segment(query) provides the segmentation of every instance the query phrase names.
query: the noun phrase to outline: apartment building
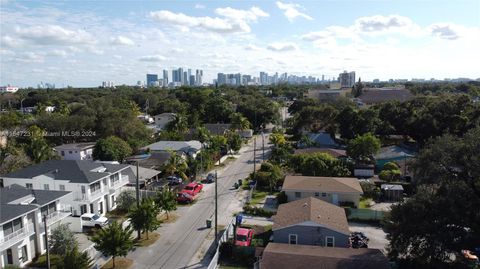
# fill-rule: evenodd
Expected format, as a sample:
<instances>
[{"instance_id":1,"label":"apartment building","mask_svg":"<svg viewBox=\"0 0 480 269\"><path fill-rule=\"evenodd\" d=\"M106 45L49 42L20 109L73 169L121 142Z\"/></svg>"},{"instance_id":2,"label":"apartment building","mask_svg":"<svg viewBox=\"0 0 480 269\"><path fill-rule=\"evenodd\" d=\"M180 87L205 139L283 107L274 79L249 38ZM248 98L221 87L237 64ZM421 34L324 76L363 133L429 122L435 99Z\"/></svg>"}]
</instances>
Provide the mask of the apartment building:
<instances>
[{"instance_id":1,"label":"apartment building","mask_svg":"<svg viewBox=\"0 0 480 269\"><path fill-rule=\"evenodd\" d=\"M15 184L0 189L0 268L4 268L8 265L17 266L23 266L32 261L33 258L46 252L45 229L43 219L45 215L48 232L64 219L71 214L70 205L66 204L71 198L71 193L67 191L41 190L34 190Z\"/></svg>"},{"instance_id":2,"label":"apartment building","mask_svg":"<svg viewBox=\"0 0 480 269\"><path fill-rule=\"evenodd\" d=\"M116 197L121 193L122 189L129 181L129 177L126 170L130 169L128 165L105 163L83 160L52 160L27 167L6 175L0 178L4 186L8 186L16 184L35 190L55 190L72 192L72 195L68 203L72 206L71 211L74 216L78 216L84 213L95 213L101 215L116 208Z\"/></svg>"}]
</instances>

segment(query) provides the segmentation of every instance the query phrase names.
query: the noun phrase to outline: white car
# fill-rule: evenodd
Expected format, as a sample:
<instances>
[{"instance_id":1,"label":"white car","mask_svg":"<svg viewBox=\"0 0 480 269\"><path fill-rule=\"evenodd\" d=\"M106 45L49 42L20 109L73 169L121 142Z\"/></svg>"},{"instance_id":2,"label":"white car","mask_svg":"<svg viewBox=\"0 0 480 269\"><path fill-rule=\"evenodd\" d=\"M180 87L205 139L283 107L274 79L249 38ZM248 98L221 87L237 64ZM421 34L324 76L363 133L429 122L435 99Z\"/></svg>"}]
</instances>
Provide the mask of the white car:
<instances>
[{"instance_id":1,"label":"white car","mask_svg":"<svg viewBox=\"0 0 480 269\"><path fill-rule=\"evenodd\" d=\"M108 218L96 214L90 213L86 213L82 215L81 216L82 226L93 227L100 228L108 224L109 221Z\"/></svg>"}]
</instances>

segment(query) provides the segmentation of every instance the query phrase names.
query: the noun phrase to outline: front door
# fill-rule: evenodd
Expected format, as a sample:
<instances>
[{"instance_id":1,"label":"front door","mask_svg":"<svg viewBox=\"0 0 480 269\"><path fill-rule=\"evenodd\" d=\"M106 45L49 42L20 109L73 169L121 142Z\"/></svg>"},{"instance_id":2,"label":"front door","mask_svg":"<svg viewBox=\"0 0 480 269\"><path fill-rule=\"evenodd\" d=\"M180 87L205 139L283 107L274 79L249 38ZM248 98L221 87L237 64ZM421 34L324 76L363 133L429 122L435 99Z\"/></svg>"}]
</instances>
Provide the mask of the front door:
<instances>
[{"instance_id":1,"label":"front door","mask_svg":"<svg viewBox=\"0 0 480 269\"><path fill-rule=\"evenodd\" d=\"M334 205L338 205L338 194L332 194L332 202Z\"/></svg>"}]
</instances>

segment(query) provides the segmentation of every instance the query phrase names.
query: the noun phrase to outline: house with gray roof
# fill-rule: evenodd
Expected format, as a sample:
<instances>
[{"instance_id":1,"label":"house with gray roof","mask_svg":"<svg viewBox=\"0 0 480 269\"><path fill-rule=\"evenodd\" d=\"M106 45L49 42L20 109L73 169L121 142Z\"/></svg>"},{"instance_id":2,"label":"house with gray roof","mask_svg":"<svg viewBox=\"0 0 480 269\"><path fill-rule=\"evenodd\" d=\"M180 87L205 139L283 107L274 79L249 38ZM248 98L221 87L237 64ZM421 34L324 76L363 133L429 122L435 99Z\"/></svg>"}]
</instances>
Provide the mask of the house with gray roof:
<instances>
[{"instance_id":1,"label":"house with gray roof","mask_svg":"<svg viewBox=\"0 0 480 269\"><path fill-rule=\"evenodd\" d=\"M192 140L188 141L159 141L155 143L146 146L141 149L153 153L169 152L171 151L176 152L182 156L187 156L185 155L191 156L195 158L197 153L201 150L202 146L201 142L196 140Z\"/></svg>"},{"instance_id":2,"label":"house with gray roof","mask_svg":"<svg viewBox=\"0 0 480 269\"><path fill-rule=\"evenodd\" d=\"M71 204L73 215L77 216L87 213L95 213L101 215L116 208L116 197L121 193L122 189L129 181L129 177L126 173L130 166L121 164L101 163L92 161L60 160L52 160L30 166L0 177L0 179L5 187L16 184L35 190L49 190L70 191L72 194L69 204Z\"/></svg>"},{"instance_id":3,"label":"house with gray roof","mask_svg":"<svg viewBox=\"0 0 480 269\"><path fill-rule=\"evenodd\" d=\"M327 247L348 247L350 231L344 209L316 198L311 197L279 205L277 214L272 217L274 223L272 228L273 234L273 239L275 243L297 244L304 245L317 245Z\"/></svg>"},{"instance_id":4,"label":"house with gray roof","mask_svg":"<svg viewBox=\"0 0 480 269\"><path fill-rule=\"evenodd\" d=\"M47 232L60 223L67 217L71 215L71 208L68 202L71 198L71 192L67 191L49 190L35 190L24 187L17 184L13 184L0 189L0 268L4 268L8 265L17 266L23 266L28 263L34 258L46 252L44 240L45 230L43 218L46 217Z\"/></svg>"}]
</instances>

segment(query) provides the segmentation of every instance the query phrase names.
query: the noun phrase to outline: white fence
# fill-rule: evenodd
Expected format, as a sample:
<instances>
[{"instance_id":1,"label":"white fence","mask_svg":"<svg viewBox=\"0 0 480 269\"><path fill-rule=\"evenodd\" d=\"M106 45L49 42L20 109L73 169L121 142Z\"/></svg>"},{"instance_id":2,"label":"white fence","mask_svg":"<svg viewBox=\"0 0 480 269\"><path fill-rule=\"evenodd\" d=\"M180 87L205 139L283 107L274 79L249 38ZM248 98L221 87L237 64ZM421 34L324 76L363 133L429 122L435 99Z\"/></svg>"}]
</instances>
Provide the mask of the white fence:
<instances>
[{"instance_id":1,"label":"white fence","mask_svg":"<svg viewBox=\"0 0 480 269\"><path fill-rule=\"evenodd\" d=\"M224 242L228 241L229 238L233 237L234 229L235 218L231 220L231 221L222 234L219 239L216 251L208 267L206 268L210 269L214 269L217 268L218 264L219 256L220 255L219 252L220 245Z\"/></svg>"}]
</instances>

